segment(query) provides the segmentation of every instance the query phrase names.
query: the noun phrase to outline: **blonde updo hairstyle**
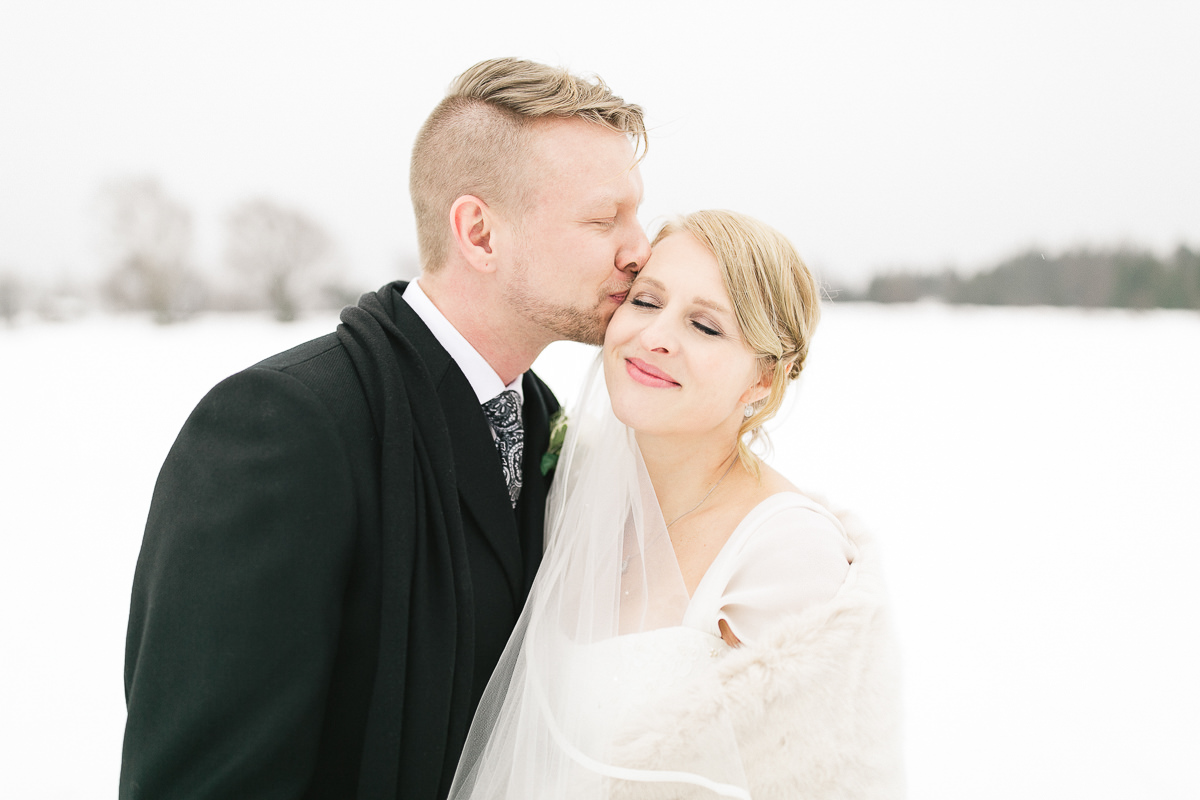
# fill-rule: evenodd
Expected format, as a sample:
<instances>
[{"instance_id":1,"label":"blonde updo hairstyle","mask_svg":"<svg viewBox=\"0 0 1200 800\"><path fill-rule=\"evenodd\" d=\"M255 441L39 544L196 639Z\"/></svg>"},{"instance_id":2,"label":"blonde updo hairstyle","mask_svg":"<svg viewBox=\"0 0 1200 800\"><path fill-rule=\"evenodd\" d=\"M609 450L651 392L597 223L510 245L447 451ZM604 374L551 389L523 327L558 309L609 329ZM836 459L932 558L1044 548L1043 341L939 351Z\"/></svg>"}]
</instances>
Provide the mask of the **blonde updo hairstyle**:
<instances>
[{"instance_id":1,"label":"blonde updo hairstyle","mask_svg":"<svg viewBox=\"0 0 1200 800\"><path fill-rule=\"evenodd\" d=\"M689 233L711 252L717 261L744 340L758 358L761 374L770 378L770 393L754 405L754 413L743 421L738 436L739 457L752 472L757 473L757 459L749 448L762 434L761 427L776 414L782 405L788 383L799 376L806 362L812 337L820 317L818 286L812 274L788 239L772 227L745 215L725 210L702 210L668 221L657 233L653 245L676 233Z\"/></svg>"}]
</instances>

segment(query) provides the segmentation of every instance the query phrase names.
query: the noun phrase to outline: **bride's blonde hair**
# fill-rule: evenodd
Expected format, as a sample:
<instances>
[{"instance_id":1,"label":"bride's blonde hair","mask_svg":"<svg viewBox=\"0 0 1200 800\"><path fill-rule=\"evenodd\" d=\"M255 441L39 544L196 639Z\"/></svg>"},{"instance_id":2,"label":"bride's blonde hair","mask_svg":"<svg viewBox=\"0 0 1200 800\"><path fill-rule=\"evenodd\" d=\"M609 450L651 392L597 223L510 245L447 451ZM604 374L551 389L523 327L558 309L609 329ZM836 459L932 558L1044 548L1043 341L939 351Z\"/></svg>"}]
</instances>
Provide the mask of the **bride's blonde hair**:
<instances>
[{"instance_id":1,"label":"bride's blonde hair","mask_svg":"<svg viewBox=\"0 0 1200 800\"><path fill-rule=\"evenodd\" d=\"M757 473L757 459L748 448L761 434L762 425L772 418L781 407L788 382L799 376L806 362L812 337L820 317L818 286L812 274L788 239L772 227L743 214L722 210L701 210L669 221L656 233L653 246L674 233L689 233L714 254L719 265L725 287L732 302L743 339L759 359L760 373L769 379L770 391L766 397L754 404L754 413L742 422L738 439L739 456L751 471Z\"/></svg>"}]
</instances>

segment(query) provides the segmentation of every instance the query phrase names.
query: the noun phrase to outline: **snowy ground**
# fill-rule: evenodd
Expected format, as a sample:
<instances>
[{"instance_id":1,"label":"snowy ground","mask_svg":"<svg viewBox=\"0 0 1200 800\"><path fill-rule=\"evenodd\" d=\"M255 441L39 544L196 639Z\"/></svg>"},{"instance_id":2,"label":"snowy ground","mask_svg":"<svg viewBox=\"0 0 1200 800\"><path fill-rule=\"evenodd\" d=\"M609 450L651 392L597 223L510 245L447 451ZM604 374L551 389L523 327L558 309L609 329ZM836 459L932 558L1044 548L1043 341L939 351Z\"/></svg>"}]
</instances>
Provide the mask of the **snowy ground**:
<instances>
[{"instance_id":1,"label":"snowy ground","mask_svg":"<svg viewBox=\"0 0 1200 800\"><path fill-rule=\"evenodd\" d=\"M828 309L803 383L775 436L774 463L795 480L863 513L882 541L906 660L909 782L913 800L1200 797L1200 501L1200 315L1193 313L845 306ZM333 316L282 327L256 317L224 316L164 329L138 319L99 318L58 325L29 323L0 333L0 530L4 530L0 571L0 798L101 798L115 795L123 720L122 661L129 588L153 481L174 435L199 396L229 372L333 327ZM570 398L587 357L577 345L548 349L537 368L565 400Z\"/></svg>"}]
</instances>

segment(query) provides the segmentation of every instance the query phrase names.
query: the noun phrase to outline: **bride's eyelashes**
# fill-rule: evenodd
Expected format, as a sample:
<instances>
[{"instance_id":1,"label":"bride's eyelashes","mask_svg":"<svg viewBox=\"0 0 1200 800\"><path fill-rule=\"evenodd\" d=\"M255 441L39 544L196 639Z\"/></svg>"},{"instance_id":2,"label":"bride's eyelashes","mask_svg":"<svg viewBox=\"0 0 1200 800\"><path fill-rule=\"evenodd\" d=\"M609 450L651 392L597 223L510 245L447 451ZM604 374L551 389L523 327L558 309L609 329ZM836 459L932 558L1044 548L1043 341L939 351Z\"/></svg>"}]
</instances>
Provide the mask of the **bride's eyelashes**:
<instances>
[{"instance_id":1,"label":"bride's eyelashes","mask_svg":"<svg viewBox=\"0 0 1200 800\"><path fill-rule=\"evenodd\" d=\"M640 294L630 298L628 302L635 307L648 310L661 310L662 304L658 299L650 295ZM689 322L697 331L707 336L718 337L724 336L723 330L706 320L694 319Z\"/></svg>"}]
</instances>

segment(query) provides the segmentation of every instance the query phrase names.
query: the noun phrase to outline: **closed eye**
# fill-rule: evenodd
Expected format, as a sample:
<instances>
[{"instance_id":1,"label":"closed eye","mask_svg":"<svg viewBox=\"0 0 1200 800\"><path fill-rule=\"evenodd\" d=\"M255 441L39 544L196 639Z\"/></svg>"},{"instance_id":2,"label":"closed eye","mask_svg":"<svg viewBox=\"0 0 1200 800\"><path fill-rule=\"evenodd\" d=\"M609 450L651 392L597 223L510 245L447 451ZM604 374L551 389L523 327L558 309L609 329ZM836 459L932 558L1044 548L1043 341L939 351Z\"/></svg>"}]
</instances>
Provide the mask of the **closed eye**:
<instances>
[{"instance_id":1,"label":"closed eye","mask_svg":"<svg viewBox=\"0 0 1200 800\"><path fill-rule=\"evenodd\" d=\"M710 336L722 336L723 334L721 331L704 324L698 321L692 321L692 325L698 330L703 333Z\"/></svg>"},{"instance_id":2,"label":"closed eye","mask_svg":"<svg viewBox=\"0 0 1200 800\"><path fill-rule=\"evenodd\" d=\"M641 308L654 309L660 308L657 304L649 300L639 297L637 298L633 298L629 301L631 305Z\"/></svg>"}]
</instances>

